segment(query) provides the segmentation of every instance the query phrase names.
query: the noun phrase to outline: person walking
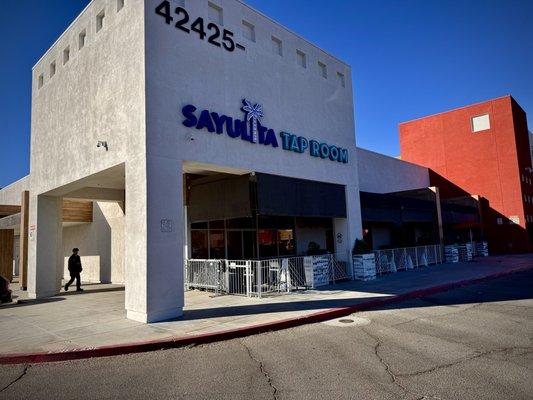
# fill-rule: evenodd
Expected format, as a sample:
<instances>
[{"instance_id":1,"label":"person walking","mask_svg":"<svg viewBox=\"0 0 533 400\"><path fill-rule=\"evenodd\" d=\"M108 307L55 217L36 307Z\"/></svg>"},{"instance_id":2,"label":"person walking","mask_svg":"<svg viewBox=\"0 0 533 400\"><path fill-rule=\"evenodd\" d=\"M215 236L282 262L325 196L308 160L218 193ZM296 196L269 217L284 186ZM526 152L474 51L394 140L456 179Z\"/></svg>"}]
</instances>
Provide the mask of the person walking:
<instances>
[{"instance_id":1,"label":"person walking","mask_svg":"<svg viewBox=\"0 0 533 400\"><path fill-rule=\"evenodd\" d=\"M68 264L68 268L71 278L64 288L67 292L69 287L73 282L76 278L76 287L77 287L76 291L84 291L81 287L81 282L80 273L82 272L82 268L80 256L78 255L79 249L77 247L72 250L73 254L69 257Z\"/></svg>"}]
</instances>

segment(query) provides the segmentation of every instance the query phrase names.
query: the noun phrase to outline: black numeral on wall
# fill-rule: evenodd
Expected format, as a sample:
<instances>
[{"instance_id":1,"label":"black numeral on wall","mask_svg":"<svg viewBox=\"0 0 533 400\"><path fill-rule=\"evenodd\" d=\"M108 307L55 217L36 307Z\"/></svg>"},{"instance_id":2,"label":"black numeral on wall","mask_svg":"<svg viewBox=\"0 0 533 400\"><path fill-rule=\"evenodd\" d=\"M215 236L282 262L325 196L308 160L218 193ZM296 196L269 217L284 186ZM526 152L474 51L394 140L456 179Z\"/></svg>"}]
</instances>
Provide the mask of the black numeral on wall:
<instances>
[{"instance_id":1,"label":"black numeral on wall","mask_svg":"<svg viewBox=\"0 0 533 400\"><path fill-rule=\"evenodd\" d=\"M223 34L223 45L225 49L231 52L235 51L235 43L233 39L233 32L224 29Z\"/></svg>"},{"instance_id":2,"label":"black numeral on wall","mask_svg":"<svg viewBox=\"0 0 533 400\"><path fill-rule=\"evenodd\" d=\"M209 23L207 27L209 31L214 31L214 33L208 38L208 42L216 46L220 47L221 43L215 40L220 37L220 29L217 25L213 23Z\"/></svg>"},{"instance_id":3,"label":"black numeral on wall","mask_svg":"<svg viewBox=\"0 0 533 400\"><path fill-rule=\"evenodd\" d=\"M186 26L185 28L184 24L188 23L190 18L188 13L185 9L181 7L177 7L175 11L178 16L183 15L183 19L178 20L175 26L179 29L187 33L191 32L190 31Z\"/></svg>"},{"instance_id":4,"label":"black numeral on wall","mask_svg":"<svg viewBox=\"0 0 533 400\"><path fill-rule=\"evenodd\" d=\"M237 47L244 50L243 46L236 44L233 38L234 34L231 30L223 29L221 39L221 29L216 23L209 23L207 26L207 33L204 25L204 19L200 17L195 20L189 27L185 25L189 23L190 19L189 13L182 7L178 7L174 10L177 17L177 22L175 23L175 27L186 33L190 34L191 31L198 33L200 39L204 40L209 33L208 42L218 47L222 47L229 52L233 52ZM162 16L165 20L166 24L170 25L174 18L171 14L171 8L169 0L165 0L155 8L156 15Z\"/></svg>"},{"instance_id":5,"label":"black numeral on wall","mask_svg":"<svg viewBox=\"0 0 533 400\"><path fill-rule=\"evenodd\" d=\"M170 9L170 5L169 1L163 1L155 10L156 14L161 16L165 18L165 20L166 24L170 24L171 21L173 21L173 17L171 16Z\"/></svg>"},{"instance_id":6,"label":"black numeral on wall","mask_svg":"<svg viewBox=\"0 0 533 400\"><path fill-rule=\"evenodd\" d=\"M203 18L199 17L200 18L197 18L191 26L191 31L198 33L201 40L203 40L205 38L206 34L204 27L204 22Z\"/></svg>"}]
</instances>

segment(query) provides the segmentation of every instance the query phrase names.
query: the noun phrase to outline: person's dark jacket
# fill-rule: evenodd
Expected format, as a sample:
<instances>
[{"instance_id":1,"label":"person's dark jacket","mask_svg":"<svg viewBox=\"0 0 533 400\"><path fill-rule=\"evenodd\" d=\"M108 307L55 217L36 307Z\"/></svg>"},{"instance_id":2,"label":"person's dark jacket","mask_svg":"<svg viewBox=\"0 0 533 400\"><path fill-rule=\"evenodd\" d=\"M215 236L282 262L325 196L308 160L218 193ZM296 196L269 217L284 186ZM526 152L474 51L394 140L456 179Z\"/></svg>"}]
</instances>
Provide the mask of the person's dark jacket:
<instances>
[{"instance_id":1,"label":"person's dark jacket","mask_svg":"<svg viewBox=\"0 0 533 400\"><path fill-rule=\"evenodd\" d=\"M68 264L68 268L69 272L74 273L80 273L82 270L81 260L79 255L74 254L69 257Z\"/></svg>"}]
</instances>

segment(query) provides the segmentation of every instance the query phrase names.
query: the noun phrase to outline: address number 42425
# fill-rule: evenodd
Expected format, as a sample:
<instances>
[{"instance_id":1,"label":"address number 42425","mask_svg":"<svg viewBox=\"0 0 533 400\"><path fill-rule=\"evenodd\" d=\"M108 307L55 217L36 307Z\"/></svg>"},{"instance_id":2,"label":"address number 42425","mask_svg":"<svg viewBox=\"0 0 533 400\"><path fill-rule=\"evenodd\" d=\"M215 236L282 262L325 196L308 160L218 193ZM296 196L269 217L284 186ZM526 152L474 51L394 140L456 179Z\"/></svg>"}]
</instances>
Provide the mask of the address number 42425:
<instances>
[{"instance_id":1,"label":"address number 42425","mask_svg":"<svg viewBox=\"0 0 533 400\"><path fill-rule=\"evenodd\" d=\"M165 0L155 8L155 13L165 19L166 24L170 24L175 21L175 27L184 32L189 33L194 32L198 34L200 39L203 40L207 37L207 41L211 44L220 47L222 46L226 51L233 52L237 46L233 38L234 34L232 31L225 29L222 30L217 24L210 22L206 26L202 17L197 18L196 20L189 25L190 16L186 9L182 7L176 7L173 14L171 12L171 6L169 1ZM244 48L238 45L239 48Z\"/></svg>"}]
</instances>

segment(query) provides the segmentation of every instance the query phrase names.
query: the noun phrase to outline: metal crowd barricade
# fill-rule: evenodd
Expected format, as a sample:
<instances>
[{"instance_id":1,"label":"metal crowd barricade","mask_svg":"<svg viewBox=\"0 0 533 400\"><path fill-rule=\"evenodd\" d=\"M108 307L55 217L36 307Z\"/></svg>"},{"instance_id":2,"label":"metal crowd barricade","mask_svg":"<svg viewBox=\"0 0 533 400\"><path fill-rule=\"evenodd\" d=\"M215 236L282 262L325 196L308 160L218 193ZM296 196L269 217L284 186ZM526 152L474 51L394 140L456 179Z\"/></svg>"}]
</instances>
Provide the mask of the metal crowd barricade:
<instances>
[{"instance_id":1,"label":"metal crowd barricade","mask_svg":"<svg viewBox=\"0 0 533 400\"><path fill-rule=\"evenodd\" d=\"M185 288L211 290L218 294L228 294L260 297L271 294L277 294L306 289L314 287L314 270L315 262L322 264L322 277L328 285L342 280L351 279L351 260L345 261L333 254L327 254L318 256L299 256L257 260L198 260L194 259L185 261Z\"/></svg>"},{"instance_id":2,"label":"metal crowd barricade","mask_svg":"<svg viewBox=\"0 0 533 400\"><path fill-rule=\"evenodd\" d=\"M285 258L279 258L251 261L252 269L252 283L251 291L252 295L259 297L270 294L289 292L295 290L308 288L306 280L304 262L304 257L287 257Z\"/></svg>"},{"instance_id":3,"label":"metal crowd barricade","mask_svg":"<svg viewBox=\"0 0 533 400\"><path fill-rule=\"evenodd\" d=\"M225 271L226 292L230 294L239 295L251 296L254 271L252 269L252 265L253 261L245 260L224 260L226 268Z\"/></svg>"},{"instance_id":4,"label":"metal crowd barricade","mask_svg":"<svg viewBox=\"0 0 533 400\"><path fill-rule=\"evenodd\" d=\"M287 291L304 289L310 286L307 281L305 270L305 257L300 256L296 257L290 257L286 259L287 266L285 278L285 284Z\"/></svg>"},{"instance_id":5,"label":"metal crowd barricade","mask_svg":"<svg viewBox=\"0 0 533 400\"><path fill-rule=\"evenodd\" d=\"M252 297L260 297L268 295L285 293L334 283L344 280L352 279L353 268L352 264L353 260L336 254L324 254L326 255L285 257L260 260L201 260L193 259L185 261L185 289L200 289L213 291L217 294L228 294ZM443 262L441 245L431 245L374 251L376 274L379 275L426 266Z\"/></svg>"},{"instance_id":6,"label":"metal crowd barricade","mask_svg":"<svg viewBox=\"0 0 533 400\"><path fill-rule=\"evenodd\" d=\"M214 290L217 294L221 287L223 276L223 262L220 260L205 260L194 259L185 261L185 289L189 290L193 288L199 289Z\"/></svg>"},{"instance_id":7,"label":"metal crowd barricade","mask_svg":"<svg viewBox=\"0 0 533 400\"><path fill-rule=\"evenodd\" d=\"M333 284L339 281L348 280L352 278L352 267L351 263L353 262L352 258L349 255L344 261L342 255L334 254L329 254L330 260L330 280Z\"/></svg>"},{"instance_id":8,"label":"metal crowd barricade","mask_svg":"<svg viewBox=\"0 0 533 400\"><path fill-rule=\"evenodd\" d=\"M440 245L429 245L427 246L421 246L402 248L379 250L373 252L375 257L376 268L376 272L378 275L416 268L436 264L443 263L441 247Z\"/></svg>"},{"instance_id":9,"label":"metal crowd barricade","mask_svg":"<svg viewBox=\"0 0 533 400\"><path fill-rule=\"evenodd\" d=\"M393 249L393 257L396 268L397 271L404 270L408 269L407 262L407 256L406 249Z\"/></svg>"},{"instance_id":10,"label":"metal crowd barricade","mask_svg":"<svg viewBox=\"0 0 533 400\"><path fill-rule=\"evenodd\" d=\"M384 250L374 251L376 259L376 270L377 274L381 274L395 272L397 271L396 265L394 257L394 250L390 249Z\"/></svg>"}]
</instances>

